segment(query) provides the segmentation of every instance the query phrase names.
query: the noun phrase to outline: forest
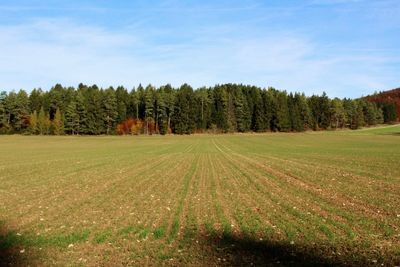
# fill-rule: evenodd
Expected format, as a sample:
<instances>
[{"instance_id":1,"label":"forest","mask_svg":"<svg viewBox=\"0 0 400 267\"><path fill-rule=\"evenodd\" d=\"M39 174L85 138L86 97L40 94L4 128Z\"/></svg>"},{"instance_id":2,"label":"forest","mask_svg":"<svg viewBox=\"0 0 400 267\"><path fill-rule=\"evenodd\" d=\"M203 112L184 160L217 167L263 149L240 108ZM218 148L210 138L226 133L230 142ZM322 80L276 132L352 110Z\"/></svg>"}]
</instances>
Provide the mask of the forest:
<instances>
[{"instance_id":1,"label":"forest","mask_svg":"<svg viewBox=\"0 0 400 267\"><path fill-rule=\"evenodd\" d=\"M391 123L398 120L396 103L371 101L367 98L353 99L328 98L327 94L307 96L303 93L290 93L272 88L261 88L254 86L238 84L225 84L199 88L195 90L187 83L175 89L169 84L157 88L151 85L144 87L140 85L130 91L122 86L117 87L101 88L95 85L89 86L80 83L77 88L57 84L49 90L33 89L29 94L24 90L0 93L0 133L5 134L75 135L132 134L187 134L207 132L216 133L241 132L300 132L308 130L352 129L384 123Z\"/></svg>"}]
</instances>

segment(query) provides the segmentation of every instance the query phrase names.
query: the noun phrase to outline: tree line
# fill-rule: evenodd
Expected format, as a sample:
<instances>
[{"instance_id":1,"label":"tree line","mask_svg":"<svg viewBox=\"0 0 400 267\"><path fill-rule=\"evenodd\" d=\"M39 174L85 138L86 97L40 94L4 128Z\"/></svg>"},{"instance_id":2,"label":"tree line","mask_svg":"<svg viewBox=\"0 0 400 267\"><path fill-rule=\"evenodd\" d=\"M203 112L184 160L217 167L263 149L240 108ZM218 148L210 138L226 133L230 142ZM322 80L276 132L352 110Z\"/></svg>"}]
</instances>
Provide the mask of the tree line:
<instances>
[{"instance_id":1,"label":"tree line","mask_svg":"<svg viewBox=\"0 0 400 267\"><path fill-rule=\"evenodd\" d=\"M325 93L308 97L303 93L289 93L271 88L266 89L242 84L225 84L199 88L195 90L187 83L175 89L169 84L157 88L151 85L144 87L140 85L130 91L121 86L117 87L101 88L95 85L89 86L80 83L77 88L67 87L57 84L48 91L33 89L29 94L24 90L0 93L0 134L50 134L59 135L64 134L81 135L120 134L189 134L197 132L264 132L269 131L292 132L346 128L357 129L361 127L393 122L397 119L395 106L388 103L375 103L362 99L330 99Z\"/></svg>"}]
</instances>

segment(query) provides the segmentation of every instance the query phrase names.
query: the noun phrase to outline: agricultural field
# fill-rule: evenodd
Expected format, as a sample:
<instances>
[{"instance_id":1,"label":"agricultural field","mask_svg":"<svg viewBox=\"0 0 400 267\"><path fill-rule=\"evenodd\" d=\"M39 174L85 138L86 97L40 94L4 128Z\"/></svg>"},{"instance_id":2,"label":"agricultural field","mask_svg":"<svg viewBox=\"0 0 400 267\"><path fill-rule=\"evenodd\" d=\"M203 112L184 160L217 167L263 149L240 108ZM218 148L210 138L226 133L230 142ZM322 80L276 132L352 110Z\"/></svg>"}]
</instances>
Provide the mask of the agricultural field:
<instances>
[{"instance_id":1,"label":"agricultural field","mask_svg":"<svg viewBox=\"0 0 400 267\"><path fill-rule=\"evenodd\" d=\"M354 131L216 135L168 136L102 136L98 137L44 136L0 136L0 265L9 266L207 266L369 266L394 266L400 264L400 125Z\"/></svg>"}]
</instances>

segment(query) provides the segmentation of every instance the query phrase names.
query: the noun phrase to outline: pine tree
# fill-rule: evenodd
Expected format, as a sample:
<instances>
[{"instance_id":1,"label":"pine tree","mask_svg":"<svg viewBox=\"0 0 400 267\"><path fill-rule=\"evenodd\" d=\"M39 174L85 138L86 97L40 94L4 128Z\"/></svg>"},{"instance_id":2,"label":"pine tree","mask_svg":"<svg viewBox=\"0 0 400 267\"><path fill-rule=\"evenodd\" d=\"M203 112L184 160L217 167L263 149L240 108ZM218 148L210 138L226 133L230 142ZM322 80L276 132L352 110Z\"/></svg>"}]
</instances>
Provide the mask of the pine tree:
<instances>
[{"instance_id":1,"label":"pine tree","mask_svg":"<svg viewBox=\"0 0 400 267\"><path fill-rule=\"evenodd\" d=\"M14 132L21 133L29 126L29 100L28 96L26 92L21 89L17 94L13 92L9 94L5 101L5 106L8 113L8 118L7 122L12 128Z\"/></svg>"},{"instance_id":2,"label":"pine tree","mask_svg":"<svg viewBox=\"0 0 400 267\"><path fill-rule=\"evenodd\" d=\"M314 130L322 129L326 129L330 126L331 122L331 108L330 101L325 92L323 92L322 96L317 96L313 95L309 100L309 105L311 109L313 118L312 119L314 126L313 125Z\"/></svg>"},{"instance_id":3,"label":"pine tree","mask_svg":"<svg viewBox=\"0 0 400 267\"><path fill-rule=\"evenodd\" d=\"M155 112L154 108L155 96L155 91L153 86L149 85L148 85L145 90L145 128L146 134L152 134L152 133L149 128L151 124L155 122L154 118Z\"/></svg>"},{"instance_id":4,"label":"pine tree","mask_svg":"<svg viewBox=\"0 0 400 267\"><path fill-rule=\"evenodd\" d=\"M29 123L30 121L29 130L30 134L38 134L39 130L38 127L38 115L35 109L32 114L30 116Z\"/></svg>"},{"instance_id":5,"label":"pine tree","mask_svg":"<svg viewBox=\"0 0 400 267\"><path fill-rule=\"evenodd\" d=\"M377 123L376 117L377 119L377 111L376 104L362 100L360 103L362 105L363 113L365 120L365 124L369 126L378 124Z\"/></svg>"},{"instance_id":6,"label":"pine tree","mask_svg":"<svg viewBox=\"0 0 400 267\"><path fill-rule=\"evenodd\" d=\"M346 99L343 99L343 105L345 112L346 122L346 126L351 129L355 129L355 123L354 123L356 119L355 117L356 115L356 108L355 103L353 100L344 98Z\"/></svg>"},{"instance_id":7,"label":"pine tree","mask_svg":"<svg viewBox=\"0 0 400 267\"><path fill-rule=\"evenodd\" d=\"M115 128L118 115L117 108L117 102L114 89L110 88L104 91L104 93L103 101L102 105L104 117L104 122L106 129L106 134L108 135Z\"/></svg>"},{"instance_id":8,"label":"pine tree","mask_svg":"<svg viewBox=\"0 0 400 267\"><path fill-rule=\"evenodd\" d=\"M139 85L136 92L137 102L137 119L145 120L145 114L146 102L145 91L142 85L140 83Z\"/></svg>"},{"instance_id":9,"label":"pine tree","mask_svg":"<svg viewBox=\"0 0 400 267\"><path fill-rule=\"evenodd\" d=\"M5 104L5 100L7 96L6 92L1 92L0 95L0 133L3 132L4 128L6 128L7 122L7 118Z\"/></svg>"},{"instance_id":10,"label":"pine tree","mask_svg":"<svg viewBox=\"0 0 400 267\"><path fill-rule=\"evenodd\" d=\"M212 101L209 96L209 91L207 88L203 87L201 88L200 88L193 93L195 93L196 101L198 109L196 124L196 128L198 129L205 130L208 126L211 115L211 105Z\"/></svg>"},{"instance_id":11,"label":"pine tree","mask_svg":"<svg viewBox=\"0 0 400 267\"><path fill-rule=\"evenodd\" d=\"M274 109L272 88L269 88L269 90L265 90L262 92L263 106L263 113L264 129L269 131L270 129L271 131L271 124L273 116L273 109Z\"/></svg>"},{"instance_id":12,"label":"pine tree","mask_svg":"<svg viewBox=\"0 0 400 267\"><path fill-rule=\"evenodd\" d=\"M264 105L260 90L256 87L252 87L251 89L251 93L253 102L252 121L252 130L256 132L260 132L265 130L265 126L263 116Z\"/></svg>"},{"instance_id":13,"label":"pine tree","mask_svg":"<svg viewBox=\"0 0 400 267\"><path fill-rule=\"evenodd\" d=\"M127 91L123 86L118 86L115 92L116 101L117 105L116 112L117 110L117 115L116 122L119 123L126 120L128 117L128 112L129 100L129 95Z\"/></svg>"},{"instance_id":14,"label":"pine tree","mask_svg":"<svg viewBox=\"0 0 400 267\"><path fill-rule=\"evenodd\" d=\"M306 130L310 128L312 124L311 117L311 112L309 107L307 103L307 99L304 93L302 94L295 94L295 99L297 99L298 109L299 107L300 119L301 123L303 124L302 131Z\"/></svg>"},{"instance_id":15,"label":"pine tree","mask_svg":"<svg viewBox=\"0 0 400 267\"><path fill-rule=\"evenodd\" d=\"M276 97L276 113L277 127L279 131L285 132L290 131L291 127L290 117L288 105L288 99L287 94L284 90L284 92L278 92L277 90Z\"/></svg>"},{"instance_id":16,"label":"pine tree","mask_svg":"<svg viewBox=\"0 0 400 267\"><path fill-rule=\"evenodd\" d=\"M89 126L87 125L91 125L93 128L94 122L93 123L94 120L93 115L89 118L87 110L87 107L85 99L81 91L78 91L76 97L76 104L75 108L77 116L76 133L77 135L89 133ZM91 119L91 123L87 122Z\"/></svg>"},{"instance_id":17,"label":"pine tree","mask_svg":"<svg viewBox=\"0 0 400 267\"><path fill-rule=\"evenodd\" d=\"M346 113L344 108L343 103L340 99L336 98L331 101L331 120L330 127L334 129L341 128L342 128L345 126L346 118Z\"/></svg>"},{"instance_id":18,"label":"pine tree","mask_svg":"<svg viewBox=\"0 0 400 267\"><path fill-rule=\"evenodd\" d=\"M246 99L244 95L241 87L235 87L233 93L235 109L235 115L236 119L237 131L242 132L250 131L249 130L251 121L249 113L248 106Z\"/></svg>"},{"instance_id":19,"label":"pine tree","mask_svg":"<svg viewBox=\"0 0 400 267\"><path fill-rule=\"evenodd\" d=\"M69 133L73 135L75 134L79 134L79 116L76 110L76 103L75 101L71 101L69 105L67 106L65 114L65 130Z\"/></svg>"},{"instance_id":20,"label":"pine tree","mask_svg":"<svg viewBox=\"0 0 400 267\"><path fill-rule=\"evenodd\" d=\"M63 121L61 112L59 108L57 108L56 111L52 124L53 124L53 133L56 135L63 135L64 133L64 123Z\"/></svg>"},{"instance_id":21,"label":"pine tree","mask_svg":"<svg viewBox=\"0 0 400 267\"><path fill-rule=\"evenodd\" d=\"M45 112L43 107L42 106L38 115L38 119L37 123L38 131L40 135L46 135L49 133L51 124L48 113Z\"/></svg>"},{"instance_id":22,"label":"pine tree","mask_svg":"<svg viewBox=\"0 0 400 267\"><path fill-rule=\"evenodd\" d=\"M193 90L191 86L185 84L180 87L176 95L175 109L172 120L174 126L174 132L178 134L189 134L194 132L195 126L195 114L194 103Z\"/></svg>"},{"instance_id":23,"label":"pine tree","mask_svg":"<svg viewBox=\"0 0 400 267\"><path fill-rule=\"evenodd\" d=\"M303 124L301 120L299 107L298 100L291 92L288 96L287 101L288 105L290 122L291 126L291 130L296 132L303 131Z\"/></svg>"},{"instance_id":24,"label":"pine tree","mask_svg":"<svg viewBox=\"0 0 400 267\"><path fill-rule=\"evenodd\" d=\"M167 118L167 131L170 132L171 132L171 119L174 114L175 106L176 91L171 87L172 86L168 84L164 87L165 97L164 101L165 105L165 109Z\"/></svg>"},{"instance_id":25,"label":"pine tree","mask_svg":"<svg viewBox=\"0 0 400 267\"><path fill-rule=\"evenodd\" d=\"M168 123L167 110L167 106L165 102L166 97L165 94L166 94L163 85L156 93L156 107L157 115L156 122L157 128L160 134L164 135L168 133Z\"/></svg>"},{"instance_id":26,"label":"pine tree","mask_svg":"<svg viewBox=\"0 0 400 267\"><path fill-rule=\"evenodd\" d=\"M384 120L385 123L391 123L396 121L397 117L397 109L395 104L393 103L383 103L382 108Z\"/></svg>"},{"instance_id":27,"label":"pine tree","mask_svg":"<svg viewBox=\"0 0 400 267\"><path fill-rule=\"evenodd\" d=\"M235 99L233 89L233 85L231 84L229 84L225 86L226 88L228 100L227 103L227 128L228 132L237 132L237 128L238 128L236 115L235 108Z\"/></svg>"},{"instance_id":28,"label":"pine tree","mask_svg":"<svg viewBox=\"0 0 400 267\"><path fill-rule=\"evenodd\" d=\"M137 121L139 118L139 101L138 94L135 89L134 87L131 92L129 94L129 102L127 114L128 117L135 118Z\"/></svg>"},{"instance_id":29,"label":"pine tree","mask_svg":"<svg viewBox=\"0 0 400 267\"><path fill-rule=\"evenodd\" d=\"M35 111L39 112L41 107L44 105L44 95L45 95L41 89L40 88L38 89L33 89L29 96L29 100L30 112L34 112Z\"/></svg>"},{"instance_id":30,"label":"pine tree","mask_svg":"<svg viewBox=\"0 0 400 267\"><path fill-rule=\"evenodd\" d=\"M384 117L382 109L379 107L377 106L379 105L375 105L376 107L376 120L377 124L383 124L384 122Z\"/></svg>"},{"instance_id":31,"label":"pine tree","mask_svg":"<svg viewBox=\"0 0 400 267\"><path fill-rule=\"evenodd\" d=\"M228 97L228 93L225 86L216 86L214 90L214 103L212 116L213 120L213 122L217 127L218 128L225 132L227 132L229 128L229 124L228 117L229 119L228 110L229 101Z\"/></svg>"},{"instance_id":32,"label":"pine tree","mask_svg":"<svg viewBox=\"0 0 400 267\"><path fill-rule=\"evenodd\" d=\"M359 129L361 127L365 126L365 119L363 109L363 105L362 101L355 101L356 107L355 124L354 123L355 129Z\"/></svg>"},{"instance_id":33,"label":"pine tree","mask_svg":"<svg viewBox=\"0 0 400 267\"><path fill-rule=\"evenodd\" d=\"M66 109L65 108L64 93L65 91L61 84L57 84L53 87L52 87L48 93L49 102L49 106L45 109L49 109L49 117L52 121L54 119L57 108L59 108L62 110Z\"/></svg>"}]
</instances>

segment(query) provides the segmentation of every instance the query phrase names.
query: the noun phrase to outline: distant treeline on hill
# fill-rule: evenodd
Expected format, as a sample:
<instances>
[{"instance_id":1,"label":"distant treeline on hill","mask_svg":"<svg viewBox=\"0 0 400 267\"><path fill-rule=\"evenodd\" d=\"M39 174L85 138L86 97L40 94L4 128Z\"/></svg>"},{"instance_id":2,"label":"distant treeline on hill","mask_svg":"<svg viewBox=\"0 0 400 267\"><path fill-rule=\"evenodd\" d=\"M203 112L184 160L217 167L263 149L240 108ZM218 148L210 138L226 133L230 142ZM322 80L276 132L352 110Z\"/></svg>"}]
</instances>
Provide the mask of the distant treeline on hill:
<instances>
[{"instance_id":1,"label":"distant treeline on hill","mask_svg":"<svg viewBox=\"0 0 400 267\"><path fill-rule=\"evenodd\" d=\"M393 116L394 110L397 109L397 118L400 118L400 88L396 88L398 89L394 89L382 92L376 93L372 95L365 97L365 99L371 102L377 103L385 111L385 109L391 109L391 111L386 111L388 115Z\"/></svg>"},{"instance_id":2,"label":"distant treeline on hill","mask_svg":"<svg viewBox=\"0 0 400 267\"><path fill-rule=\"evenodd\" d=\"M0 93L0 133L9 134L15 133L28 134L80 134L90 135L111 134L164 134L168 133L187 134L198 132L264 132L268 131L297 132L308 130L319 130L345 128L356 129L360 127L397 121L396 105L391 102L368 101L368 98L358 99L330 99L325 93L308 97L300 93L289 93L272 88L264 89L258 87L238 84L227 84L194 90L187 83L176 89L168 85L157 88L149 85L144 88L140 85L130 91L123 87L110 87L105 89L79 84L78 88L65 87L58 84L46 92L36 88L28 95L25 91Z\"/></svg>"}]
</instances>

